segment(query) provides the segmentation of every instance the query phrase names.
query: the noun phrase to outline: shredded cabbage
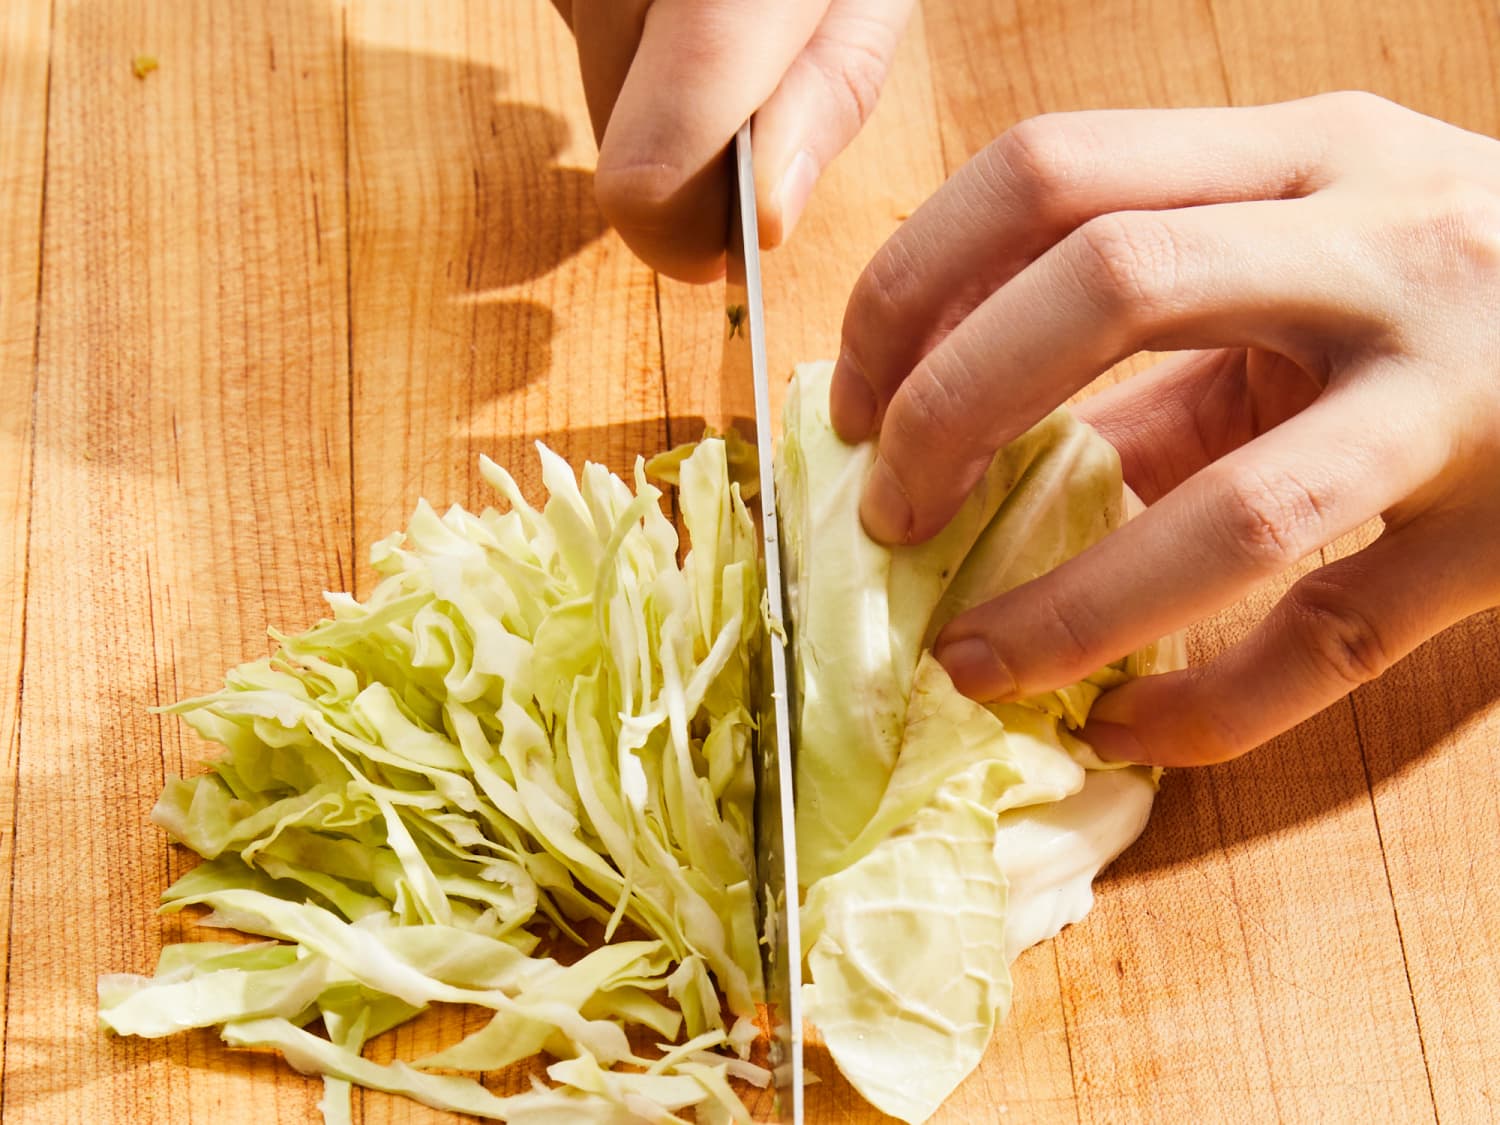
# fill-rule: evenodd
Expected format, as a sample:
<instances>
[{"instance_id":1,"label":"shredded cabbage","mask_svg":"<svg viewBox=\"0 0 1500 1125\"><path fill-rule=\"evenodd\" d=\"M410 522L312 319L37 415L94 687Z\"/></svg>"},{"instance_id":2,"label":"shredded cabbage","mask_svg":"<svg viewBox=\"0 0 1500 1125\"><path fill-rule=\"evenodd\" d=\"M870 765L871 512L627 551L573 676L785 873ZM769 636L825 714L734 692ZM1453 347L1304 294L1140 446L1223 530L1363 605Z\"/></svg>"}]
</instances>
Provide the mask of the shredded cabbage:
<instances>
[{"instance_id":1,"label":"shredded cabbage","mask_svg":"<svg viewBox=\"0 0 1500 1125\"><path fill-rule=\"evenodd\" d=\"M166 708L224 749L203 776L169 779L152 818L204 860L165 892L163 910L209 907L205 922L270 939L251 945L193 941L164 949L153 977L117 974L99 980L100 1023L117 1034L155 1036L214 1026L230 1046L275 1048L297 1069L323 1077L325 1122L347 1123L355 1084L484 1118L524 1123L748 1122L731 1081L764 1087L770 1074L748 1061L762 983L751 877L753 858L752 681L764 632L754 530L739 487L744 449L712 437L654 463L677 484L687 555L638 461L633 489L595 464L574 472L539 445L547 503L533 509L503 468L481 463L507 511L417 508L407 530L376 545L371 558L382 579L365 602L330 593L331 617L229 674L222 690ZM952 523L927 545L887 550L863 534L857 500L874 451L839 442L826 415L831 364L800 367L792 382L778 467L799 691L797 802L809 1014L845 1076L881 1111L922 1122L975 1066L1011 1001L1010 961L1090 908L1092 879L1144 826L1155 784L1149 771L1107 768L1074 734L1099 692L1127 677L1181 662L1172 645L1153 646L1064 689L1016 704L983 706L960 695L926 648L950 617L1054 566L1117 526L1128 503L1112 448L1062 411L1003 449ZM492 1013L484 1026L424 1057L377 1063L363 1056L368 1042L437 1004L475 1005ZM500 1098L474 1077L544 1052L556 1059L530 1092Z\"/></svg>"},{"instance_id":2,"label":"shredded cabbage","mask_svg":"<svg viewBox=\"0 0 1500 1125\"><path fill-rule=\"evenodd\" d=\"M152 818L205 860L164 893L164 910L210 906L209 923L274 939L250 946L197 942L167 947L153 977L111 975L99 981L100 1022L112 1032L151 1037L212 1025L231 1046L274 1046L298 1069L325 1077L324 1120L349 1121L351 1083L405 1095L434 1106L511 1122L675 1122L691 1106L703 1122L749 1120L727 1078L765 1082L765 1072L744 1060L762 980L751 889L753 792L749 679L762 633L755 535L721 441L704 441L677 466L681 517L692 547L679 566L679 539L638 463L634 489L592 463L577 477L559 457L539 446L547 504L533 509L507 472L486 459L482 470L509 508L477 515L419 505L406 531L376 545L372 561L382 579L365 602L329 594L332 618L279 642L274 656L231 671L222 690L166 708L225 749L203 776L170 779ZM476 1005L494 1013L486 1025L428 1057L378 1064L361 1057L366 1042L436 1004ZM556 1056L547 1085L504 1099L455 1071L494 1071L541 1051ZM566 964L540 952L543 942L598 945ZM633 1051L627 1027L667 1042L650 1058Z\"/></svg>"}]
</instances>

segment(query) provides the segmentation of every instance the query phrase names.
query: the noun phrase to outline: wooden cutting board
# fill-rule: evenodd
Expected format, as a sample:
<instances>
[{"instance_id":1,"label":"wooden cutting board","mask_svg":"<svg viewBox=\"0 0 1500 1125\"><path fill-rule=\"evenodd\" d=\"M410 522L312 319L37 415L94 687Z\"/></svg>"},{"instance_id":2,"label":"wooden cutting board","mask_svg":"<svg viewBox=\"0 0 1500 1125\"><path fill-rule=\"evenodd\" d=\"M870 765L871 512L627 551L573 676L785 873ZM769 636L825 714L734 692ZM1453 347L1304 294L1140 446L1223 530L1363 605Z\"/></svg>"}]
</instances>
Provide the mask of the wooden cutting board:
<instances>
[{"instance_id":1,"label":"wooden cutting board","mask_svg":"<svg viewBox=\"0 0 1500 1125\"><path fill-rule=\"evenodd\" d=\"M403 522L417 498L484 504L478 454L511 464L534 492L533 440L623 469L635 454L694 436L717 361L718 294L657 279L604 230L591 197L592 142L566 31L543 0L225 0L11 0L0 8L0 807L0 1114L7 1123L293 1122L312 1118L319 1087L267 1057L229 1054L207 1033L148 1043L105 1039L93 1024L94 980L103 971L145 971L185 924L152 914L157 893L185 864L145 818L166 773L192 769L203 748L146 708L213 686L227 666L266 651L265 626L309 624L323 589L369 588L368 545ZM1168 776L1149 832L1104 880L1088 921L1021 958L1013 1019L939 1118L947 1122L1481 1122L1500 1116L1500 622L1490 613L1435 640L1373 685L1241 762ZM876 119L823 184L792 245L767 263L774 369L834 352L844 296L867 256L959 163L1019 117L1085 106L1250 103L1363 86L1482 132L1500 133L1500 15L1488 0L1371 4L1340 0L930 0L913 22ZM823 1059L814 1122L874 1121ZM1284 585L1193 634L1199 660L1238 636ZM362 1097L363 1122L432 1122L445 1115L380 1095Z\"/></svg>"}]
</instances>

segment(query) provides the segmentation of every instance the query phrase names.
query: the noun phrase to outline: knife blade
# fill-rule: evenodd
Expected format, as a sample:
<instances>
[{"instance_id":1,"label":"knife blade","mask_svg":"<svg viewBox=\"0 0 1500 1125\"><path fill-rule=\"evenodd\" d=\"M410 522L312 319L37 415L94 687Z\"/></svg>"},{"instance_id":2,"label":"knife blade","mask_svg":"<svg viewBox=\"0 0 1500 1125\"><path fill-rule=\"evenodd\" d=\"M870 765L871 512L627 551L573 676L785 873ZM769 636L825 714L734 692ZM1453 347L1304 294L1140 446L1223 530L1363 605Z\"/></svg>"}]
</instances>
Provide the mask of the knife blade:
<instances>
[{"instance_id":1,"label":"knife blade","mask_svg":"<svg viewBox=\"0 0 1500 1125\"><path fill-rule=\"evenodd\" d=\"M726 329L720 391L723 411L748 438L752 429L757 448L765 610L768 626L757 695L755 838L755 875L777 1121L803 1125L804 1111L799 908L793 791L794 680L788 663L791 651L773 469L771 409L751 140L749 120L739 129L732 146L731 202L726 275Z\"/></svg>"}]
</instances>

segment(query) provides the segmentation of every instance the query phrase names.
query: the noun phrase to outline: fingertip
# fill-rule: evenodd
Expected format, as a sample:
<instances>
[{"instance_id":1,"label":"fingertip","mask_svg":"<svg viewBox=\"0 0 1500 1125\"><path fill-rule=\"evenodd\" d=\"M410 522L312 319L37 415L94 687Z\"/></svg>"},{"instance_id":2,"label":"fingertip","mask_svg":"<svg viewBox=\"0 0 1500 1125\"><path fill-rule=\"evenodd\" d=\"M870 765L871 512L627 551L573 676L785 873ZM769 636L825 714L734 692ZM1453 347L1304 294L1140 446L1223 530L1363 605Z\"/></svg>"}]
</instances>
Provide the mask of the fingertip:
<instances>
[{"instance_id":1,"label":"fingertip","mask_svg":"<svg viewBox=\"0 0 1500 1125\"><path fill-rule=\"evenodd\" d=\"M1102 695L1091 708L1079 737L1091 746L1097 755L1106 761L1149 765L1167 764L1156 759L1142 742L1136 724L1139 714L1136 702L1138 681L1132 681Z\"/></svg>"},{"instance_id":2,"label":"fingertip","mask_svg":"<svg viewBox=\"0 0 1500 1125\"><path fill-rule=\"evenodd\" d=\"M1089 745L1096 755L1105 761L1126 764L1161 765L1142 744L1132 729L1124 725L1095 719L1092 715L1079 733L1080 739Z\"/></svg>"},{"instance_id":3,"label":"fingertip","mask_svg":"<svg viewBox=\"0 0 1500 1125\"><path fill-rule=\"evenodd\" d=\"M850 444L862 442L874 434L878 409L873 390L849 352L845 348L836 363L831 382L830 399L830 418L835 431L841 439Z\"/></svg>"},{"instance_id":4,"label":"fingertip","mask_svg":"<svg viewBox=\"0 0 1500 1125\"><path fill-rule=\"evenodd\" d=\"M793 158L772 194L770 211L761 231L763 247L779 246L791 235L804 211L819 177L820 170L814 156L806 149L799 149Z\"/></svg>"},{"instance_id":5,"label":"fingertip","mask_svg":"<svg viewBox=\"0 0 1500 1125\"><path fill-rule=\"evenodd\" d=\"M1006 701L1016 696L1017 686L1014 677L986 639L978 635L968 635L944 642L941 638L933 654L947 672L954 685L963 694L980 701Z\"/></svg>"},{"instance_id":6,"label":"fingertip","mask_svg":"<svg viewBox=\"0 0 1500 1125\"><path fill-rule=\"evenodd\" d=\"M697 284L712 282L724 274L725 228L722 218L728 205L727 181L720 166L710 166L688 174L668 164L636 161L630 153L621 154L607 137L595 173L595 196L602 215L634 252L653 269L676 279Z\"/></svg>"},{"instance_id":7,"label":"fingertip","mask_svg":"<svg viewBox=\"0 0 1500 1125\"><path fill-rule=\"evenodd\" d=\"M913 525L913 511L911 503L901 483L884 459L878 456L865 486L860 506L860 515L865 531L878 542L893 545L909 542Z\"/></svg>"},{"instance_id":8,"label":"fingertip","mask_svg":"<svg viewBox=\"0 0 1500 1125\"><path fill-rule=\"evenodd\" d=\"M1132 680L1103 694L1091 709L1078 737L1091 746L1099 757L1107 761L1161 767L1191 767L1220 763L1238 756L1250 747L1231 744L1209 734L1209 727L1196 719L1184 672L1172 672Z\"/></svg>"}]
</instances>

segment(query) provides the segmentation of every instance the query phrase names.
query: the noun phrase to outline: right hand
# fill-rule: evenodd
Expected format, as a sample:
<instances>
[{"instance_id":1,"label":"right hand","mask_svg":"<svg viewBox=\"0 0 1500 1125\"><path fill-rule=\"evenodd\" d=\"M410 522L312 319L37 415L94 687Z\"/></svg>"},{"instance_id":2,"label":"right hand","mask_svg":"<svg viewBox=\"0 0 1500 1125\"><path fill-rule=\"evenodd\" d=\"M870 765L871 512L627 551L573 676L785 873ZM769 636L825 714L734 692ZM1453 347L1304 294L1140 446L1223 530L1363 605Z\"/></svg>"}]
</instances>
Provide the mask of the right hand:
<instances>
[{"instance_id":1,"label":"right hand","mask_svg":"<svg viewBox=\"0 0 1500 1125\"><path fill-rule=\"evenodd\" d=\"M854 136L872 111L914 0L552 0L575 35L589 112L600 151L594 187L602 213L637 254L656 270L687 281L707 282L723 274L728 184L723 152L742 122L755 114L756 193L763 247L779 245L794 226L820 173Z\"/></svg>"},{"instance_id":2,"label":"right hand","mask_svg":"<svg viewBox=\"0 0 1500 1125\"><path fill-rule=\"evenodd\" d=\"M1366 547L1305 574L1244 639L1201 667L1131 680L1100 697L1081 736L1104 758L1174 766L1223 761L1245 752L1339 699L1441 630L1500 601L1500 144L1367 94L1337 93L1267 107L1069 112L1023 122L981 153L904 224L861 276L849 303L829 410L844 440L878 439L878 455L861 502L865 528L881 542L923 542L944 527L998 449L1119 360L1140 351L1185 351L1081 405L1079 413L1119 450L1125 479L1149 506L1140 516L1053 570L953 619L933 648L960 691L985 701L1025 698L1069 683L1151 641L1219 611L1377 516L1384 528Z\"/></svg>"}]
</instances>

